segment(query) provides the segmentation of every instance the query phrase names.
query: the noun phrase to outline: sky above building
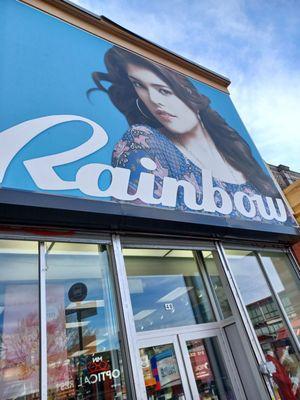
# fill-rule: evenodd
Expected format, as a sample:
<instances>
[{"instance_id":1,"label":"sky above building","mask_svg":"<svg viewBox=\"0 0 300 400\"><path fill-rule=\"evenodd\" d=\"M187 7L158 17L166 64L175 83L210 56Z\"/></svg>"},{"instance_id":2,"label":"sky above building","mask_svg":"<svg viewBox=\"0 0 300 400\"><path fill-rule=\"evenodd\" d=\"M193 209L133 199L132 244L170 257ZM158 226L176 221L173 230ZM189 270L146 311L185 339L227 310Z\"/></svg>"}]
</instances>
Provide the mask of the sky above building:
<instances>
[{"instance_id":1,"label":"sky above building","mask_svg":"<svg viewBox=\"0 0 300 400\"><path fill-rule=\"evenodd\" d=\"M300 171L300 0L271 0L265 3L258 0L204 0L153 0L149 2L138 0L112 0L105 2L98 0L72 0L78 5L98 15L104 15L124 27L143 37L229 78L232 82L229 88L234 103L249 132L266 162L277 165L284 164L295 170Z\"/></svg>"}]
</instances>

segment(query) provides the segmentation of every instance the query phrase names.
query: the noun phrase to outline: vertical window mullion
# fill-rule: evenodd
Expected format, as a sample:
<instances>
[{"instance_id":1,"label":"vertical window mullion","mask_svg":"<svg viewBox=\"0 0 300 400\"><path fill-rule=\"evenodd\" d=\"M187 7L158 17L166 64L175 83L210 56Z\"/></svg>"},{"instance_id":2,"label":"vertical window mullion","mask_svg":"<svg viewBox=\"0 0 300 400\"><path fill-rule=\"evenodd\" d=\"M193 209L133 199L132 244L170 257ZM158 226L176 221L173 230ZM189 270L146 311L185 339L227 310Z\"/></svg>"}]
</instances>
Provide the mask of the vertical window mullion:
<instances>
[{"instance_id":1,"label":"vertical window mullion","mask_svg":"<svg viewBox=\"0 0 300 400\"><path fill-rule=\"evenodd\" d=\"M291 264L293 271L298 279L300 280L300 265L297 261L291 249L288 249L286 252L288 258Z\"/></svg>"},{"instance_id":2,"label":"vertical window mullion","mask_svg":"<svg viewBox=\"0 0 300 400\"><path fill-rule=\"evenodd\" d=\"M254 252L261 268L263 274L269 287L271 292L275 299L277 303L283 319L290 333L292 341L294 342L294 345L298 352L298 357L300 354L300 345L297 337L294 330L291 325L289 318L286 312L281 300L276 291L270 279L264 266L263 261L260 254L258 252Z\"/></svg>"},{"instance_id":3,"label":"vertical window mullion","mask_svg":"<svg viewBox=\"0 0 300 400\"><path fill-rule=\"evenodd\" d=\"M222 318L222 313L219 305L214 294L211 286L211 282L208 275L203 259L202 252L200 251L194 251L193 253L196 261L198 265L199 272L204 282L204 284L208 294L210 303L212 307L217 321L220 321Z\"/></svg>"},{"instance_id":4,"label":"vertical window mullion","mask_svg":"<svg viewBox=\"0 0 300 400\"><path fill-rule=\"evenodd\" d=\"M47 329L46 290L46 260L45 243L40 241L39 246L39 304L40 326L40 400L47 400Z\"/></svg>"},{"instance_id":5,"label":"vertical window mullion","mask_svg":"<svg viewBox=\"0 0 300 400\"><path fill-rule=\"evenodd\" d=\"M131 380L135 390L132 394L137 399L142 399L146 398L146 391L143 384L144 382L141 368L140 367L140 361L139 348L137 342L136 331L133 317L129 291L125 266L120 239L118 235L113 235L112 238L113 252L115 260L115 275L118 291L119 291L121 307L123 312L122 318L126 333L126 348L131 369Z\"/></svg>"},{"instance_id":6,"label":"vertical window mullion","mask_svg":"<svg viewBox=\"0 0 300 400\"><path fill-rule=\"evenodd\" d=\"M220 259L223 265L223 269L226 277L228 281L229 286L235 299L236 305L240 314L243 324L247 333L256 357L259 363L265 361L265 357L258 340L248 313L241 294L236 281L231 271L223 245L220 243L216 243L217 251Z\"/></svg>"},{"instance_id":7,"label":"vertical window mullion","mask_svg":"<svg viewBox=\"0 0 300 400\"><path fill-rule=\"evenodd\" d=\"M219 257L223 266L223 270L226 277L236 303L236 305L240 314L242 322L249 339L257 361L260 366L262 362L265 362L265 356L259 342L248 312L244 303L241 293L239 289L235 278L230 267L229 262L226 255L225 250L222 243L216 242L216 246ZM272 383L268 377L264 380L269 394L273 399L274 395L274 392Z\"/></svg>"}]
</instances>

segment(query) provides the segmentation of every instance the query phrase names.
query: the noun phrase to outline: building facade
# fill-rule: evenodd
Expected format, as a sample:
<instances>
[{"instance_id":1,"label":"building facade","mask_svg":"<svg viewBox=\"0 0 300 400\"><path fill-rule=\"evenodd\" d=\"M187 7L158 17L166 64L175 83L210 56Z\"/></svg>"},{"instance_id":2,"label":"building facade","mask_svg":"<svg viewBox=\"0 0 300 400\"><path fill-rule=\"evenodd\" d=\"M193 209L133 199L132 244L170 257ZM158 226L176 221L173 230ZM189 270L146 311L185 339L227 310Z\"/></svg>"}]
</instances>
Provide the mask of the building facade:
<instances>
[{"instance_id":1,"label":"building facade","mask_svg":"<svg viewBox=\"0 0 300 400\"><path fill-rule=\"evenodd\" d=\"M0 147L0 399L21 399L162 400L255 399L300 400L300 299L299 266L290 247L299 239L299 226L273 180L232 104L228 90L229 80L137 36L103 17L98 18L60 0L4 0L0 5L1 30L4 57L0 67L1 90Z\"/></svg>"},{"instance_id":2,"label":"building facade","mask_svg":"<svg viewBox=\"0 0 300 400\"><path fill-rule=\"evenodd\" d=\"M300 173L295 171L291 171L289 167L284 165L280 165L276 166L268 164L269 167L273 175L283 191L285 196L293 211L294 216L298 223L300 222ZM296 242L292 247L295 256L298 262L300 262L300 242Z\"/></svg>"},{"instance_id":3,"label":"building facade","mask_svg":"<svg viewBox=\"0 0 300 400\"><path fill-rule=\"evenodd\" d=\"M272 173L282 190L286 189L286 188L300 179L300 173L295 171L289 170L291 169L287 166L281 164L277 166L270 164L268 164L269 167Z\"/></svg>"}]
</instances>

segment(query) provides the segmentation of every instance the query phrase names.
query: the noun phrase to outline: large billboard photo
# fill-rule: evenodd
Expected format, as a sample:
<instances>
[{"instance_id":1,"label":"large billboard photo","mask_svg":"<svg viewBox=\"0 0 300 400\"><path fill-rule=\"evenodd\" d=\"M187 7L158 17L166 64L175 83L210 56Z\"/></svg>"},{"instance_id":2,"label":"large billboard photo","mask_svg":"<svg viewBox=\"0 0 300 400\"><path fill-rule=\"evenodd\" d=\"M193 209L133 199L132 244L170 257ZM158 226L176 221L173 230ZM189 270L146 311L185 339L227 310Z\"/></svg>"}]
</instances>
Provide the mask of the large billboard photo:
<instances>
[{"instance_id":1,"label":"large billboard photo","mask_svg":"<svg viewBox=\"0 0 300 400\"><path fill-rule=\"evenodd\" d=\"M236 111L228 94L75 27L16 1L0 3L0 15L6 22L0 24L3 57L0 67L0 187L62 196L67 196L139 207L172 210L176 213L189 213L217 217L221 220L244 221L290 226L297 225Z\"/></svg>"}]
</instances>

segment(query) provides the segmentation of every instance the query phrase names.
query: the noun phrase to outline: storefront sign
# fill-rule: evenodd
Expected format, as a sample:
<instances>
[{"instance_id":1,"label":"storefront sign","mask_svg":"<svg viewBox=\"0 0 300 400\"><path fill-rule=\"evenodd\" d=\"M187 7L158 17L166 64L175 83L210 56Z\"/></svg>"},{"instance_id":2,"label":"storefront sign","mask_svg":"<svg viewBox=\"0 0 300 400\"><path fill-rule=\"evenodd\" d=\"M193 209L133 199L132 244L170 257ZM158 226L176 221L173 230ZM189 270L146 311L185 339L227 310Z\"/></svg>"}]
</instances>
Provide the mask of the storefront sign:
<instances>
[{"instance_id":1,"label":"storefront sign","mask_svg":"<svg viewBox=\"0 0 300 400\"><path fill-rule=\"evenodd\" d=\"M178 193L180 187L184 189L183 200L183 207L193 211L202 211L230 215L234 209L244 216L251 218L258 216L262 219L284 222L287 220L287 213L282 199L278 198L264 197L258 194L249 195L242 191L236 191L232 198L229 192L222 188L214 185L213 178L210 170L202 169L201 173L202 179L202 201L197 203L197 195L196 186L187 180L177 180L166 175L162 182L160 198L155 197L155 172L159 167L150 157L141 157L137 163L148 172L141 172L140 177L136 184L135 194L129 194L130 188L131 170L127 168L113 167L109 165L99 163L87 164L78 169L74 181L63 180L55 171L55 167L59 167L84 158L105 146L109 137L102 127L93 122L78 116L49 116L25 122L2 132L0 138L0 148L4 149L0 162L0 179L3 178L12 160L27 143L45 130L53 127L63 122L80 121L87 123L93 128L93 134L91 138L79 146L63 153L54 154L24 161L25 167L38 188L47 191L78 189L84 194L101 198L110 196L115 200L134 201L138 200L145 205L157 205L176 208ZM101 177L105 172L109 172L111 176L111 181L106 189L100 189Z\"/></svg>"},{"instance_id":2,"label":"storefront sign","mask_svg":"<svg viewBox=\"0 0 300 400\"><path fill-rule=\"evenodd\" d=\"M111 369L109 361L103 360L103 356L94 356L87 366L88 375L80 377L78 387L80 387L87 384L92 385L101 382L110 381L119 378L121 374L119 369Z\"/></svg>"},{"instance_id":3,"label":"storefront sign","mask_svg":"<svg viewBox=\"0 0 300 400\"><path fill-rule=\"evenodd\" d=\"M116 379L120 377L120 370L116 369L112 370L95 373L88 375L90 376L80 377L80 381L78 385L80 387L84 384L95 384L99 382L104 382L108 380Z\"/></svg>"},{"instance_id":4,"label":"storefront sign","mask_svg":"<svg viewBox=\"0 0 300 400\"><path fill-rule=\"evenodd\" d=\"M173 211L175 221L179 213L194 213L207 216L218 217L220 221L247 221L277 225L295 226L295 222L273 182L261 158L238 116L228 95L204 84L111 44L18 2L14 1L0 3L0 12L9 20L18 21L6 27L2 49L5 56L3 60L0 102L1 107L0 138L0 187L49 194L131 205L141 215L140 207Z\"/></svg>"}]
</instances>

